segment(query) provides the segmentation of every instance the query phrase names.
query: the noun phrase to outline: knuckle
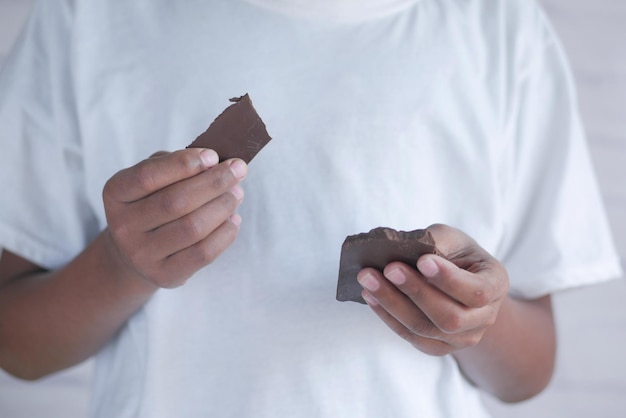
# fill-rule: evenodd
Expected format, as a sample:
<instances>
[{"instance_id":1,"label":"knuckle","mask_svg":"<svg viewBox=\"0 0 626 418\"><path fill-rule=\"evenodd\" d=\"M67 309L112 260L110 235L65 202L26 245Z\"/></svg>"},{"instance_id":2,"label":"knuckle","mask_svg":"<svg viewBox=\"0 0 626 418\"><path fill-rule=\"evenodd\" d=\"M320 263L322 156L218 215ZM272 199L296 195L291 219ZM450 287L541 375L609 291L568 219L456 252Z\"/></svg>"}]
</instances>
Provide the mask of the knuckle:
<instances>
[{"instance_id":1,"label":"knuckle","mask_svg":"<svg viewBox=\"0 0 626 418\"><path fill-rule=\"evenodd\" d=\"M118 250L123 254L127 254L134 250L136 251L142 246L134 245L137 241L138 238L137 233L130 223L126 222L123 217L124 216L119 216L114 216L109 219L107 227L111 239Z\"/></svg>"},{"instance_id":2,"label":"knuckle","mask_svg":"<svg viewBox=\"0 0 626 418\"><path fill-rule=\"evenodd\" d=\"M115 199L117 178L118 177L114 176L107 180L103 188L102 193L103 199L105 203L107 202Z\"/></svg>"},{"instance_id":3,"label":"knuckle","mask_svg":"<svg viewBox=\"0 0 626 418\"><path fill-rule=\"evenodd\" d=\"M192 216L188 216L181 219L181 223L180 227L183 234L194 242L200 241L205 236L204 231L203 224L198 217Z\"/></svg>"},{"instance_id":4,"label":"knuckle","mask_svg":"<svg viewBox=\"0 0 626 418\"><path fill-rule=\"evenodd\" d=\"M199 253L199 261L204 264L212 264L218 257L221 253L222 251L213 246L209 246L203 251Z\"/></svg>"},{"instance_id":5,"label":"knuckle","mask_svg":"<svg viewBox=\"0 0 626 418\"><path fill-rule=\"evenodd\" d=\"M219 228L211 233L211 238L204 238L188 249L188 256L191 264L197 266L205 266L213 263L236 238L238 231L236 227L228 221L225 221Z\"/></svg>"},{"instance_id":6,"label":"knuckle","mask_svg":"<svg viewBox=\"0 0 626 418\"><path fill-rule=\"evenodd\" d=\"M461 339L459 344L460 348L472 347L478 345L482 339L482 333L475 332L471 332L466 335Z\"/></svg>"},{"instance_id":7,"label":"knuckle","mask_svg":"<svg viewBox=\"0 0 626 418\"><path fill-rule=\"evenodd\" d=\"M156 183L153 170L151 169L151 165L145 161L138 164L130 170L130 174L132 183L141 190L147 192L154 190Z\"/></svg>"},{"instance_id":8,"label":"knuckle","mask_svg":"<svg viewBox=\"0 0 626 418\"><path fill-rule=\"evenodd\" d=\"M474 291L472 303L474 307L482 307L486 305L490 302L491 299L487 292L481 289Z\"/></svg>"},{"instance_id":9,"label":"knuckle","mask_svg":"<svg viewBox=\"0 0 626 418\"><path fill-rule=\"evenodd\" d=\"M183 194L165 191L159 195L159 205L161 210L166 214L170 216L177 217L186 214L187 209L188 205L188 201Z\"/></svg>"},{"instance_id":10,"label":"knuckle","mask_svg":"<svg viewBox=\"0 0 626 418\"><path fill-rule=\"evenodd\" d=\"M132 233L130 227L125 223L121 222L117 222L116 219L111 219L108 224L108 227L112 236L114 240L118 245L127 241L130 237Z\"/></svg>"},{"instance_id":11,"label":"knuckle","mask_svg":"<svg viewBox=\"0 0 626 418\"><path fill-rule=\"evenodd\" d=\"M498 314L498 309L492 306L486 319L485 323L487 327L493 326L496 323Z\"/></svg>"},{"instance_id":12,"label":"knuckle","mask_svg":"<svg viewBox=\"0 0 626 418\"><path fill-rule=\"evenodd\" d=\"M211 180L211 185L214 190L226 190L230 185L225 175L220 173L219 175L215 175Z\"/></svg>"},{"instance_id":13,"label":"knuckle","mask_svg":"<svg viewBox=\"0 0 626 418\"><path fill-rule=\"evenodd\" d=\"M216 190L220 190L224 191L231 187L235 184L235 180L232 174L229 169L224 169L220 170L212 170L212 174L214 174L211 179L211 186Z\"/></svg>"},{"instance_id":14,"label":"knuckle","mask_svg":"<svg viewBox=\"0 0 626 418\"><path fill-rule=\"evenodd\" d=\"M121 202L124 201L124 192L128 189L129 181L129 176L133 176L130 169L123 169L116 173L105 182L102 191L103 202L107 205L117 202Z\"/></svg>"},{"instance_id":15,"label":"knuckle","mask_svg":"<svg viewBox=\"0 0 626 418\"><path fill-rule=\"evenodd\" d=\"M197 153L185 152L179 152L177 156L176 162L181 170L187 173L194 173L201 164L200 160ZM186 149L182 151L187 151Z\"/></svg>"},{"instance_id":16,"label":"knuckle","mask_svg":"<svg viewBox=\"0 0 626 418\"><path fill-rule=\"evenodd\" d=\"M219 200L219 204L222 209L225 213L229 213L229 214L235 211L238 206L238 202L234 195L231 193L225 193L220 196Z\"/></svg>"},{"instance_id":17,"label":"knuckle","mask_svg":"<svg viewBox=\"0 0 626 418\"><path fill-rule=\"evenodd\" d=\"M462 329L463 325L463 318L457 313L450 313L442 320L439 326L442 331L447 334L453 334L458 333Z\"/></svg>"},{"instance_id":18,"label":"knuckle","mask_svg":"<svg viewBox=\"0 0 626 418\"><path fill-rule=\"evenodd\" d=\"M217 258L221 254L222 250L212 243L204 243L204 245L195 246L191 254L192 259L194 264L201 265L207 265L213 263Z\"/></svg>"}]
</instances>

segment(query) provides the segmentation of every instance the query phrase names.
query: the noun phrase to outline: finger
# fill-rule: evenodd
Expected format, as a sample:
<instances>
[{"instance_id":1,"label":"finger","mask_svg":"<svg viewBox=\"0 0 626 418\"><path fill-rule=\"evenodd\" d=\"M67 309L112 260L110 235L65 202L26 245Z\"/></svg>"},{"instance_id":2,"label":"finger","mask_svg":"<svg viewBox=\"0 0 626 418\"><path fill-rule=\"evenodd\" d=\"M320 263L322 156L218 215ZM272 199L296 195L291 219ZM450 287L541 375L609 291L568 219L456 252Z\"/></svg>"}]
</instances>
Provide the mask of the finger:
<instances>
[{"instance_id":1,"label":"finger","mask_svg":"<svg viewBox=\"0 0 626 418\"><path fill-rule=\"evenodd\" d=\"M459 334L470 331L483 328L492 321L494 308L490 305L476 309L471 308L459 302L436 287L429 284L419 272L403 263L391 263L384 269L384 276L415 304L423 312L439 331L446 335Z\"/></svg>"},{"instance_id":2,"label":"finger","mask_svg":"<svg viewBox=\"0 0 626 418\"><path fill-rule=\"evenodd\" d=\"M434 332L427 336L434 338L443 338L440 333L449 334L463 332L474 328L480 325L480 315L461 304L435 287L427 283L417 271L402 263L392 263L384 269L384 276L388 280L415 305L420 309L431 324L437 329L438 333ZM416 326L411 321L415 319L410 317L406 319L398 317L410 330ZM417 332L422 335L422 332Z\"/></svg>"},{"instance_id":3,"label":"finger","mask_svg":"<svg viewBox=\"0 0 626 418\"><path fill-rule=\"evenodd\" d=\"M501 279L506 276L506 272L499 264L486 259L474 263L469 267L472 271L460 268L452 262L441 257L431 254L420 257L416 266L427 282L464 305L471 308L479 308L487 306L502 297L507 292L503 287L509 281Z\"/></svg>"},{"instance_id":4,"label":"finger","mask_svg":"<svg viewBox=\"0 0 626 418\"><path fill-rule=\"evenodd\" d=\"M505 268L492 256L480 246L470 236L455 228L440 224L434 224L427 228L433 237L439 250L445 254L445 258L430 256L424 256L420 263L422 271L430 282L466 305L472 307L483 306L506 295L509 285L508 275ZM455 266L459 269L470 273L458 276L443 274L439 277L436 273L440 267L445 272L453 272L457 270ZM458 281L470 283L473 287L460 286ZM459 280L443 280L439 283L438 279L453 278L455 277ZM427 271L431 271L430 278Z\"/></svg>"},{"instance_id":5,"label":"finger","mask_svg":"<svg viewBox=\"0 0 626 418\"><path fill-rule=\"evenodd\" d=\"M401 337L409 342L422 351L431 355L444 355L456 350L476 345L480 342L487 326L483 325L478 327L452 333L438 332L428 335L424 335L427 333L417 331L414 326L406 325L406 321L401 321L393 314L387 311L372 294L365 289L362 294L363 298L374 311L388 327ZM428 316L425 311L423 315Z\"/></svg>"},{"instance_id":6,"label":"finger","mask_svg":"<svg viewBox=\"0 0 626 418\"><path fill-rule=\"evenodd\" d=\"M243 190L238 184L230 192L226 192L197 209L182 217L153 230L148 233L151 250L160 260L191 246L203 240L233 215L243 198Z\"/></svg>"},{"instance_id":7,"label":"finger","mask_svg":"<svg viewBox=\"0 0 626 418\"><path fill-rule=\"evenodd\" d=\"M145 198L133 203L135 211L143 215L136 220L141 224L136 226L138 229L146 231L154 229L187 215L201 207L229 190L237 190L242 194L242 190L233 188L245 177L247 170L246 164L240 159L231 159L220 164L195 176L171 185Z\"/></svg>"},{"instance_id":8,"label":"finger","mask_svg":"<svg viewBox=\"0 0 626 418\"><path fill-rule=\"evenodd\" d=\"M357 280L369 295L376 300L377 304L396 320L413 333L424 337L433 338L440 337L441 333L423 311L408 297L390 282L384 278L380 272L374 269L365 268L357 274Z\"/></svg>"},{"instance_id":9,"label":"finger","mask_svg":"<svg viewBox=\"0 0 626 418\"><path fill-rule=\"evenodd\" d=\"M215 151L207 149L185 149L168 154L156 155L140 162L134 166L121 170L110 179L105 186L104 195L114 201L129 203L145 197L169 185L194 176L218 163L218 157Z\"/></svg>"},{"instance_id":10,"label":"finger","mask_svg":"<svg viewBox=\"0 0 626 418\"><path fill-rule=\"evenodd\" d=\"M181 285L199 269L211 263L233 243L237 236L241 220L240 216L236 214L230 217L217 228L207 237L191 246L180 251L165 259L161 266L162 276L168 278L158 284L162 287L175 287Z\"/></svg>"},{"instance_id":11,"label":"finger","mask_svg":"<svg viewBox=\"0 0 626 418\"><path fill-rule=\"evenodd\" d=\"M453 347L446 342L441 340L422 336L410 329L383 308L375 298L365 289L362 294L363 298L380 319L395 333L421 351L429 355L440 356L446 355L453 351Z\"/></svg>"}]
</instances>

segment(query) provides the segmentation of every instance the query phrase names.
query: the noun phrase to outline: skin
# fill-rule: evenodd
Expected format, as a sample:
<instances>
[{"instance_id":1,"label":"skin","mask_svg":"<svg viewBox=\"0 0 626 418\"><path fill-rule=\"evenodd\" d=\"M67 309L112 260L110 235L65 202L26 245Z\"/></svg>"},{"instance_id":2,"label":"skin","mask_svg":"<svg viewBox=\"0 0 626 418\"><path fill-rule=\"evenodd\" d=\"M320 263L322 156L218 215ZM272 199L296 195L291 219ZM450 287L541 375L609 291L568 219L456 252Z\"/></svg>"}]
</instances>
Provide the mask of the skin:
<instances>
[{"instance_id":1,"label":"skin","mask_svg":"<svg viewBox=\"0 0 626 418\"><path fill-rule=\"evenodd\" d=\"M241 220L236 211L244 196L240 183L248 171L244 162L236 159L218 163L218 157L212 150L189 149L170 153L160 153L114 175L105 186L103 196L108 226L87 248L66 266L56 271L47 271L5 250L0 259L0 367L22 379L35 379L76 364L91 356L113 336L135 311L145 304L158 289L182 286L198 270L214 261L236 238ZM429 228L446 259L432 255L421 257L416 266L391 262L383 272L365 268L358 277L364 288L363 295L374 312L395 332L419 350L435 356L453 355L470 381L505 401L514 402L533 396L547 385L554 367L555 334L549 296L529 302L508 298L508 277L502 265L462 232L443 225L434 225Z\"/></svg>"},{"instance_id":2,"label":"skin","mask_svg":"<svg viewBox=\"0 0 626 418\"><path fill-rule=\"evenodd\" d=\"M218 155L212 150L188 149L171 153L160 153L114 175L104 187L103 196L108 226L85 250L66 266L56 271L47 271L5 250L0 259L0 367L17 377L32 380L79 363L92 355L110 339L136 310L142 306L159 288L171 288L183 285L197 270L209 264L224 251L236 238L241 220L235 212L244 196L239 184L248 171L244 161L234 159L218 164Z\"/></svg>"},{"instance_id":3,"label":"skin","mask_svg":"<svg viewBox=\"0 0 626 418\"><path fill-rule=\"evenodd\" d=\"M362 295L372 309L390 329L421 351L434 356L453 355L467 378L477 386L506 402L518 402L536 395L546 387L552 377L555 361L556 336L550 295L534 300L516 300L508 296L509 282L506 270L500 263L463 232L445 225L434 225L428 228L445 258L434 255L423 255L414 267L396 262L387 265L383 272L368 268L361 271L358 276L359 283L364 287Z\"/></svg>"}]
</instances>

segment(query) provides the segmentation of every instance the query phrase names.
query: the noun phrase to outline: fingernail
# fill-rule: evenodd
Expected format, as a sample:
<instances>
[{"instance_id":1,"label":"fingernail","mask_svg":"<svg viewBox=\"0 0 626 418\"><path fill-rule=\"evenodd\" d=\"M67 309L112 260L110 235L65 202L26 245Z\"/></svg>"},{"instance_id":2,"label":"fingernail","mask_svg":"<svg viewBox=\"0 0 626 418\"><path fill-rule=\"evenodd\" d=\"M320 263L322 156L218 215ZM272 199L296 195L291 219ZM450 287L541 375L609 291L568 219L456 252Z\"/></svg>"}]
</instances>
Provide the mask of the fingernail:
<instances>
[{"instance_id":1,"label":"fingernail","mask_svg":"<svg viewBox=\"0 0 626 418\"><path fill-rule=\"evenodd\" d=\"M374 299L372 295L366 292L363 292L362 295L363 299L370 305L375 306L379 305L376 299Z\"/></svg>"},{"instance_id":2,"label":"fingernail","mask_svg":"<svg viewBox=\"0 0 626 418\"><path fill-rule=\"evenodd\" d=\"M241 225L242 220L240 215L238 214L234 214L229 217L230 221L238 227Z\"/></svg>"},{"instance_id":3,"label":"fingernail","mask_svg":"<svg viewBox=\"0 0 626 418\"><path fill-rule=\"evenodd\" d=\"M230 168L236 178L241 179L245 177L247 173L247 165L242 160L238 159L233 159L230 164Z\"/></svg>"},{"instance_id":4,"label":"fingernail","mask_svg":"<svg viewBox=\"0 0 626 418\"><path fill-rule=\"evenodd\" d=\"M406 281L406 277L404 273L401 269L397 268L394 268L385 275L391 282L397 285L401 285L405 283Z\"/></svg>"},{"instance_id":5,"label":"fingernail","mask_svg":"<svg viewBox=\"0 0 626 418\"><path fill-rule=\"evenodd\" d=\"M424 276L428 278L432 278L436 276L439 272L439 268L436 262L431 258L423 258L418 261L417 266L419 270Z\"/></svg>"},{"instance_id":6,"label":"fingernail","mask_svg":"<svg viewBox=\"0 0 626 418\"><path fill-rule=\"evenodd\" d=\"M244 196L244 192L242 187L240 185L236 185L230 189L230 193L234 195L237 200L240 201L242 200Z\"/></svg>"},{"instance_id":7,"label":"fingernail","mask_svg":"<svg viewBox=\"0 0 626 418\"><path fill-rule=\"evenodd\" d=\"M360 277L356 277L360 285L364 288L370 291L374 291L378 290L380 286L378 280L370 273L366 273L366 274Z\"/></svg>"},{"instance_id":8,"label":"fingernail","mask_svg":"<svg viewBox=\"0 0 626 418\"><path fill-rule=\"evenodd\" d=\"M217 154L214 150L210 149L203 149L200 153L200 157L202 162L205 167L211 167L215 165L219 162L219 158Z\"/></svg>"}]
</instances>

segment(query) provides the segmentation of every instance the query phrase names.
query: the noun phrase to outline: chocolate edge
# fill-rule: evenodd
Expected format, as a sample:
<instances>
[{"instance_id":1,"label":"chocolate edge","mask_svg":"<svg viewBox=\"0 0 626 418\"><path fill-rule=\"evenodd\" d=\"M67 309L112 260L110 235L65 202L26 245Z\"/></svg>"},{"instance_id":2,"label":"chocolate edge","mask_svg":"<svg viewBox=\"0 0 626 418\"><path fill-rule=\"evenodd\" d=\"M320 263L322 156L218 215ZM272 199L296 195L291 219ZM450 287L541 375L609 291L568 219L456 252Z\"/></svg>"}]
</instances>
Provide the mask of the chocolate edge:
<instances>
[{"instance_id":1,"label":"chocolate edge","mask_svg":"<svg viewBox=\"0 0 626 418\"><path fill-rule=\"evenodd\" d=\"M261 130L263 134L261 140L257 144L257 146L253 154L247 158L241 157L248 163L262 150L272 139L272 138L267 131L267 128L264 122L256 110L250 97L248 92L243 95L238 97L233 97L229 99L232 104L226 107L211 123L206 130L196 137L186 148L202 148L206 146L199 144L203 141L203 137L209 133L219 119L223 118L225 113L235 111L234 107L246 104L251 109L250 113L254 115L255 119L253 125L249 128L249 132L253 131L257 129Z\"/></svg>"}]
</instances>

